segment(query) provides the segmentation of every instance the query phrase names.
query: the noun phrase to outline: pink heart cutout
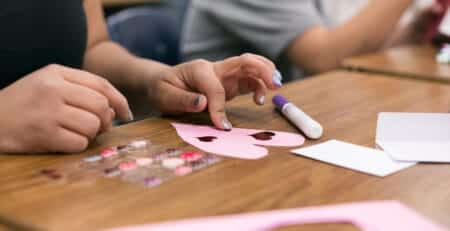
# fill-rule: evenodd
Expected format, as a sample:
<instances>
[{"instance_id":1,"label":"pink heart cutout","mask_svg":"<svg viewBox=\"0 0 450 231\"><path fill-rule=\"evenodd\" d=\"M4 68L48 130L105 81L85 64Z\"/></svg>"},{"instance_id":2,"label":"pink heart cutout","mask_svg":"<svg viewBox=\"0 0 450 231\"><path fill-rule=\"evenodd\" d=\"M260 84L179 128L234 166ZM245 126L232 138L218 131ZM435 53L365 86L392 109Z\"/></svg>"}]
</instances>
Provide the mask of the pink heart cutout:
<instances>
[{"instance_id":1,"label":"pink heart cutout","mask_svg":"<svg viewBox=\"0 0 450 231\"><path fill-rule=\"evenodd\" d=\"M267 155L268 151L265 147L260 146L275 146L288 147L299 146L303 144L305 140L303 136L293 133L265 130L234 128L230 131L219 130L212 127L178 123L172 123L172 125L176 130L179 136L186 142L204 151L224 156L245 159L258 159ZM257 136L266 140L256 139L253 135L258 134L259 133L264 133Z\"/></svg>"}]
</instances>

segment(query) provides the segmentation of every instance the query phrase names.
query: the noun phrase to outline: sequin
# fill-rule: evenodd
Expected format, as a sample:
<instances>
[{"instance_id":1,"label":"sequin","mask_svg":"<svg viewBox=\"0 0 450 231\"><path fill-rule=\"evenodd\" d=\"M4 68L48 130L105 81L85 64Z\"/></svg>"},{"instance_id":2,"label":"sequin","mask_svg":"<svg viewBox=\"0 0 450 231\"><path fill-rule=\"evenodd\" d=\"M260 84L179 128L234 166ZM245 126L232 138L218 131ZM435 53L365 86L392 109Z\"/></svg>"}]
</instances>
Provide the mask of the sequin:
<instances>
[{"instance_id":1,"label":"sequin","mask_svg":"<svg viewBox=\"0 0 450 231\"><path fill-rule=\"evenodd\" d=\"M162 180L156 177L152 177L154 176L146 178L144 180L144 184L148 187L154 187L160 185L162 182Z\"/></svg>"},{"instance_id":2,"label":"sequin","mask_svg":"<svg viewBox=\"0 0 450 231\"><path fill-rule=\"evenodd\" d=\"M195 151L187 151L189 152L184 152L181 156L182 160L183 158L184 160L189 162L196 161L202 158L203 156L203 155Z\"/></svg>"},{"instance_id":3,"label":"sequin","mask_svg":"<svg viewBox=\"0 0 450 231\"><path fill-rule=\"evenodd\" d=\"M170 158L163 160L162 164L165 168L174 169L184 164L184 160L179 158Z\"/></svg>"},{"instance_id":4,"label":"sequin","mask_svg":"<svg viewBox=\"0 0 450 231\"><path fill-rule=\"evenodd\" d=\"M150 158L137 158L136 161L137 165L140 166L146 166L152 164L153 160Z\"/></svg>"},{"instance_id":5,"label":"sequin","mask_svg":"<svg viewBox=\"0 0 450 231\"><path fill-rule=\"evenodd\" d=\"M137 140L139 141L134 141L130 143L129 144L130 147L135 148L137 149L146 147L148 142L144 140Z\"/></svg>"},{"instance_id":6,"label":"sequin","mask_svg":"<svg viewBox=\"0 0 450 231\"><path fill-rule=\"evenodd\" d=\"M192 172L192 168L188 166L180 166L176 168L175 173L178 176L183 176L188 174Z\"/></svg>"},{"instance_id":7,"label":"sequin","mask_svg":"<svg viewBox=\"0 0 450 231\"><path fill-rule=\"evenodd\" d=\"M200 160L189 162L190 166L195 170L201 169L207 166L208 166L208 162L201 159L202 160Z\"/></svg>"},{"instance_id":8,"label":"sequin","mask_svg":"<svg viewBox=\"0 0 450 231\"><path fill-rule=\"evenodd\" d=\"M84 158L84 161L89 162L96 162L101 160L102 158L102 156L100 155L93 155L95 156L91 156Z\"/></svg>"},{"instance_id":9,"label":"sequin","mask_svg":"<svg viewBox=\"0 0 450 231\"><path fill-rule=\"evenodd\" d=\"M123 171L130 171L136 168L137 166L135 161L124 161L119 164L119 169Z\"/></svg>"},{"instance_id":10,"label":"sequin","mask_svg":"<svg viewBox=\"0 0 450 231\"><path fill-rule=\"evenodd\" d=\"M115 148L108 148L103 150L102 150L100 154L103 158L108 158L113 156L118 155L118 150Z\"/></svg>"}]
</instances>

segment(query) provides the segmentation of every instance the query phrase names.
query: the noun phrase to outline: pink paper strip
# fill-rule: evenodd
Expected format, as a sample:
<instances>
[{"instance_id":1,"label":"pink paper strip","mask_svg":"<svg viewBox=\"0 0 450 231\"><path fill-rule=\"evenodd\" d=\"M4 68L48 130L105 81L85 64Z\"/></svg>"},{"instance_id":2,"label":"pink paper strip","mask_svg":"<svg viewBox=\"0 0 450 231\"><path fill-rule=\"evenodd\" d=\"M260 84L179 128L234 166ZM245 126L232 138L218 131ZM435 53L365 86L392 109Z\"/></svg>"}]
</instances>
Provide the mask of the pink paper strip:
<instances>
[{"instance_id":1,"label":"pink paper strip","mask_svg":"<svg viewBox=\"0 0 450 231\"><path fill-rule=\"evenodd\" d=\"M211 217L163 223L157 224L114 229L109 231L191 231L203 230L226 231L262 231L295 225L322 223L349 223L354 225L363 231L445 231L443 227L433 223L409 208L396 201L375 201L373 202L365 202L328 206L312 207L264 212L225 216Z\"/></svg>"}]
</instances>

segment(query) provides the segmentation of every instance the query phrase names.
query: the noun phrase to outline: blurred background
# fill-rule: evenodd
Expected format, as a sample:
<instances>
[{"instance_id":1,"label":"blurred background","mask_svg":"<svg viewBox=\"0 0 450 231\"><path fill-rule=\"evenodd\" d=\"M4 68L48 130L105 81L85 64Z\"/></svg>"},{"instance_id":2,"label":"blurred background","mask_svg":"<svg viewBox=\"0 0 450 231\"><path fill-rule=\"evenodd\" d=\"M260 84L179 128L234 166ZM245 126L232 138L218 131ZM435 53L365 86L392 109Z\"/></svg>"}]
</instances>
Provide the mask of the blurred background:
<instances>
[{"instance_id":1,"label":"blurred background","mask_svg":"<svg viewBox=\"0 0 450 231\"><path fill-rule=\"evenodd\" d=\"M184 17L188 7L189 0L103 0L104 11L107 18L108 28L112 39L125 47L135 55L159 61L168 64L173 65L177 64L181 61L181 57L179 49L182 26Z\"/></svg>"},{"instance_id":2,"label":"blurred background","mask_svg":"<svg viewBox=\"0 0 450 231\"><path fill-rule=\"evenodd\" d=\"M159 61L167 64L174 65L181 62L180 45L180 41L184 18L189 7L190 0L102 0L110 34L113 40L119 43L125 47L135 55ZM324 13L330 25L336 26L344 23L361 10L371 0L317 0L322 2ZM429 6L434 0L416 0L416 4L410 8L401 21L400 24L407 24L414 12L421 8Z\"/></svg>"}]
</instances>

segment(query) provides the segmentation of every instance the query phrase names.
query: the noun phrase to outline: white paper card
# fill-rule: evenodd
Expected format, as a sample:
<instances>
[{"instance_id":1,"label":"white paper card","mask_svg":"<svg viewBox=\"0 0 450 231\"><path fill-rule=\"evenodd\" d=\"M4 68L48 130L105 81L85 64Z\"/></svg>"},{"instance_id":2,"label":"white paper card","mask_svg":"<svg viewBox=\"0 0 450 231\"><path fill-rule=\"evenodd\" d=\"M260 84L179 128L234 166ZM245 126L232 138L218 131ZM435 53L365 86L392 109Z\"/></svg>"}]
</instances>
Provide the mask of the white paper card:
<instances>
[{"instance_id":1,"label":"white paper card","mask_svg":"<svg viewBox=\"0 0 450 231\"><path fill-rule=\"evenodd\" d=\"M389 113L385 112L378 115L376 139L376 144L394 159L401 161L426 162L450 162L450 113Z\"/></svg>"},{"instance_id":2,"label":"white paper card","mask_svg":"<svg viewBox=\"0 0 450 231\"><path fill-rule=\"evenodd\" d=\"M342 167L343 167L358 171L377 176L383 177L414 165L416 163L410 163L398 162L390 158L389 155L382 151L335 140L330 140L330 141L304 148L293 150L290 152L306 157Z\"/></svg>"}]
</instances>

